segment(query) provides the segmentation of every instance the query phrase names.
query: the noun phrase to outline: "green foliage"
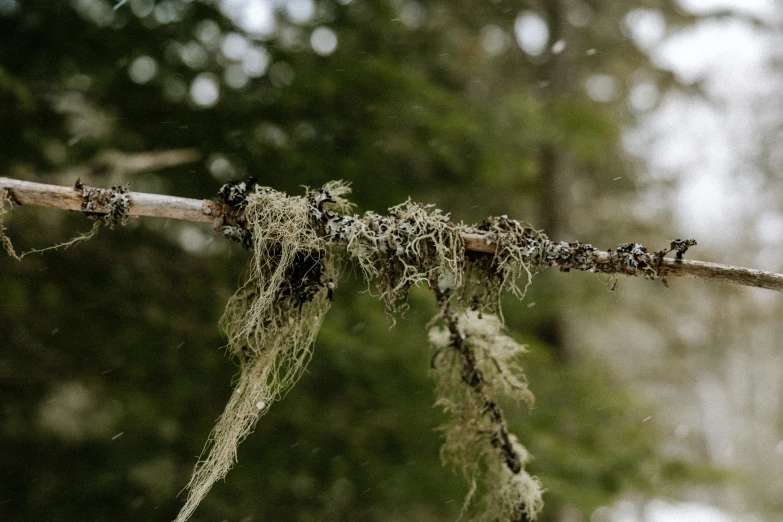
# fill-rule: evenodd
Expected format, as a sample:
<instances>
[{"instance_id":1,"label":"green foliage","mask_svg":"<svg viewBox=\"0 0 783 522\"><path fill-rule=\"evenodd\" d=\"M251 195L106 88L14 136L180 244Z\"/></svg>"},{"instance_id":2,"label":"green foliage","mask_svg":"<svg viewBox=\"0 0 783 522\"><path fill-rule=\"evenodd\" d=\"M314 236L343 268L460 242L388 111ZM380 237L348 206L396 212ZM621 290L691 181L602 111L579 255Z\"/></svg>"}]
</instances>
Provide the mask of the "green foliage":
<instances>
[{"instance_id":1,"label":"green foliage","mask_svg":"<svg viewBox=\"0 0 783 522\"><path fill-rule=\"evenodd\" d=\"M590 512L605 502L605 498L626 491L655 491L659 494L673 494L681 483L690 479L695 469L680 459L663 457L649 442L661 435L653 410L640 404L613 382L607 372L596 361L584 360L577 365L561 366L537 343L532 343L526 363L528 380L538 399L530 420L513 425L534 458L529 467L547 486L547 500L555 505L566 504L575 506L582 512Z\"/></svg>"}]
</instances>

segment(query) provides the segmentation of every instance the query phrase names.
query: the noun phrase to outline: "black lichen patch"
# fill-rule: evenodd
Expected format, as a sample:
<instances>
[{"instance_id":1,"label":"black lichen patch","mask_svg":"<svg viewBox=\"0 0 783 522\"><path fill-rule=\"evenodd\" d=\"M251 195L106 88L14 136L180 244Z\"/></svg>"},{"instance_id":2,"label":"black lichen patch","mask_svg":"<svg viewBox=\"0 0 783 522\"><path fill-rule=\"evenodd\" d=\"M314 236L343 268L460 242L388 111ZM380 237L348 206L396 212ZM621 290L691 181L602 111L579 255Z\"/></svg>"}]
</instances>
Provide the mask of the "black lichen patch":
<instances>
[{"instance_id":1,"label":"black lichen patch","mask_svg":"<svg viewBox=\"0 0 783 522\"><path fill-rule=\"evenodd\" d=\"M697 245L697 241L694 239L676 239L671 242L669 251L676 251L675 261L682 261L684 254L688 251L689 247Z\"/></svg>"},{"instance_id":2,"label":"black lichen patch","mask_svg":"<svg viewBox=\"0 0 783 522\"><path fill-rule=\"evenodd\" d=\"M324 263L327 254L323 251L317 251L308 254L296 253L288 275L280 289L280 298L285 299L291 296L298 303L300 312L305 304L312 302L316 295L332 280L326 277L327 268Z\"/></svg>"},{"instance_id":3,"label":"black lichen patch","mask_svg":"<svg viewBox=\"0 0 783 522\"><path fill-rule=\"evenodd\" d=\"M257 178L251 176L248 180L231 182L227 183L220 187L218 194L220 197L221 201L233 208L241 209L245 207L248 196L254 193L255 189L258 185Z\"/></svg>"},{"instance_id":4,"label":"black lichen patch","mask_svg":"<svg viewBox=\"0 0 783 522\"><path fill-rule=\"evenodd\" d=\"M251 177L245 181L228 182L219 188L218 193L219 199L234 211L220 216L214 229L228 239L241 244L248 251L252 246L252 236L244 217L244 210L247 204L248 197L258 190L272 191L271 188L259 186L255 177Z\"/></svg>"},{"instance_id":5,"label":"black lichen patch","mask_svg":"<svg viewBox=\"0 0 783 522\"><path fill-rule=\"evenodd\" d=\"M82 208L88 217L100 222L112 229L117 225L125 226L129 215L130 208L129 185L121 186L114 186L109 189L89 187L80 182L77 178L74 188L81 193L83 199Z\"/></svg>"}]
</instances>

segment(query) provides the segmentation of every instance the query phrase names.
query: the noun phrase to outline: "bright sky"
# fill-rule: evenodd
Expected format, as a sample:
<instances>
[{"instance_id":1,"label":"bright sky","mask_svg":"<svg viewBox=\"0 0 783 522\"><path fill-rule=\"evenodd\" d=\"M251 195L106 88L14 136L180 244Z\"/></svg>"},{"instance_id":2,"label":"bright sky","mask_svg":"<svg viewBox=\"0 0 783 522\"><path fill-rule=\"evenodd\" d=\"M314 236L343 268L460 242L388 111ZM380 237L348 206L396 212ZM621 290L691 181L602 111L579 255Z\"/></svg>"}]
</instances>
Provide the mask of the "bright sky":
<instances>
[{"instance_id":1,"label":"bright sky","mask_svg":"<svg viewBox=\"0 0 783 522\"><path fill-rule=\"evenodd\" d=\"M658 499L650 502L642 507L630 502L621 502L610 512L599 509L591 519L591 522L734 522L728 515L713 507L696 503L674 503Z\"/></svg>"},{"instance_id":2,"label":"bright sky","mask_svg":"<svg viewBox=\"0 0 783 522\"><path fill-rule=\"evenodd\" d=\"M768 96L775 80L766 66L774 49L769 40L750 21L725 19L702 22L693 29L670 36L651 50L656 63L675 72L679 79L688 83L701 82L712 101L671 95L637 132L629 134L628 149L648 159L652 178L677 182L679 190L672 207L679 233L699 238L702 245L716 244L742 233L747 236L747 223L738 218L754 216L761 197L761 173L754 171L750 161L757 146L758 107L754 113L754 104ZM701 14L727 9L773 22L780 22L783 12L775 0L679 0L690 11ZM772 236L773 228L780 226L783 216L771 214L758 220L754 231L761 242L783 239ZM759 268L779 269L772 266Z\"/></svg>"},{"instance_id":3,"label":"bright sky","mask_svg":"<svg viewBox=\"0 0 783 522\"><path fill-rule=\"evenodd\" d=\"M674 72L685 83L701 82L712 102L680 95L670 97L626 140L629 150L647 159L653 179L677 183L678 191L672 204L679 235L699 238L700 244L714 243L733 237L749 237L744 223L738 221L737 216L755 216L757 203L762 200L760 174L753 171L749 161L755 150L760 113L754 104L769 97L777 84L767 66L774 48L761 32L748 21L727 19L706 21L685 32L671 36L649 48L657 64ZM734 519L714 507L696 503L675 503L655 499L644 506L622 501L610 511L598 510L593 518L605 522L729 522ZM783 5L775 0L679 0L682 6L693 13L704 14L730 9L735 12L778 23L783 20ZM774 240L783 245L783 215L768 212L756 221L755 233L761 241ZM650 18L651 27L638 29L641 34L653 34L656 19ZM780 233L773 237L774 229Z\"/></svg>"}]
</instances>

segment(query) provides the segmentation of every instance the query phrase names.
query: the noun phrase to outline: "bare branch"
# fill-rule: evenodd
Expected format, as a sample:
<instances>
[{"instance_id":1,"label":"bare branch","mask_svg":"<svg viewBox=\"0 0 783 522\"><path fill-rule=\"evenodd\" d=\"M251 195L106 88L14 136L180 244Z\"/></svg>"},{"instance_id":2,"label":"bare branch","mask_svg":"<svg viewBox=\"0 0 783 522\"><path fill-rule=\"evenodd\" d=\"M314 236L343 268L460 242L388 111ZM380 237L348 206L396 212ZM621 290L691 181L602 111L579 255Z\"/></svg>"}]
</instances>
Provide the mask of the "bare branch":
<instances>
[{"instance_id":1,"label":"bare branch","mask_svg":"<svg viewBox=\"0 0 783 522\"><path fill-rule=\"evenodd\" d=\"M219 225L224 217L231 216L235 213L230 207L220 202L134 192L130 192L130 215L135 216L153 216ZM662 277L687 277L718 281L779 291L783 291L783 274L699 261L667 259L654 266L655 275ZM0 195L9 197L16 204L29 205L84 212L82 192L72 188L25 181L8 178L0 178ZM535 266L558 266L562 269L572 269L631 275L650 275L649 271L617 266L619 258L615 251L604 251L590 249L590 264L575 264L572 258L555 258L538 261ZM497 245L488 240L488 236L479 232L463 233L466 250L491 254L495 253ZM550 243L550 247L568 250L569 243Z\"/></svg>"},{"instance_id":2,"label":"bare branch","mask_svg":"<svg viewBox=\"0 0 783 522\"><path fill-rule=\"evenodd\" d=\"M134 192L130 192L130 215L135 216L145 216L160 217L206 223L211 223L230 212L229 207L218 202L207 200L200 200L171 196ZM84 200L81 189L51 185L5 178L0 178L0 189L6 192L14 202L20 205L28 205L84 212L100 212L105 209L94 210L83 208Z\"/></svg>"}]
</instances>

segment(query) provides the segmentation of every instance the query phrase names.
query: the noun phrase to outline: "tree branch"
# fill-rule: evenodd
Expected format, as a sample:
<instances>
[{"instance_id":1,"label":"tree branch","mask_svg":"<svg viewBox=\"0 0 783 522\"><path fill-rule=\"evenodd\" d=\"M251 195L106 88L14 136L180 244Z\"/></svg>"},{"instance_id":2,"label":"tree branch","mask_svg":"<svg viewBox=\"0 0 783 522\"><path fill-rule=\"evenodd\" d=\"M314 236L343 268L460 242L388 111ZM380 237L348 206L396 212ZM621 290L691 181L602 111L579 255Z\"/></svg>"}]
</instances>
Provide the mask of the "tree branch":
<instances>
[{"instance_id":1,"label":"tree branch","mask_svg":"<svg viewBox=\"0 0 783 522\"><path fill-rule=\"evenodd\" d=\"M206 223L211 223L220 218L231 213L230 207L219 202L136 192L130 192L130 215L160 217ZM92 209L84 208L84 199L81 189L51 185L0 177L0 191L5 191L13 202L20 205L29 205L83 212L100 212L105 209Z\"/></svg>"},{"instance_id":2,"label":"tree branch","mask_svg":"<svg viewBox=\"0 0 783 522\"><path fill-rule=\"evenodd\" d=\"M558 266L563 270L575 269L596 272L667 277L687 277L724 282L779 291L783 291L783 274L700 261L665 259L661 258L656 266L646 267L628 266L628 258L619 250L603 251L578 243L555 243L547 240L547 250L559 252L558 256L540 257L531 263L538 267ZM221 202L135 192L130 192L130 215L135 216L153 216L219 225L227 218L234 219L236 211ZM106 209L84 208L85 200L81 191L71 188L0 177L0 195L10 198L15 204L38 206L84 212L100 212ZM494 254L498 247L487 235L479 232L463 232L462 236L468 251ZM588 262L575 263L580 254L589 256ZM654 260L654 254L646 254L645 261Z\"/></svg>"}]
</instances>

